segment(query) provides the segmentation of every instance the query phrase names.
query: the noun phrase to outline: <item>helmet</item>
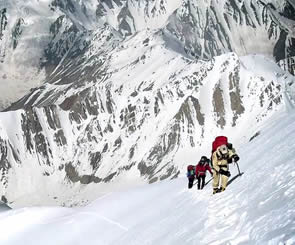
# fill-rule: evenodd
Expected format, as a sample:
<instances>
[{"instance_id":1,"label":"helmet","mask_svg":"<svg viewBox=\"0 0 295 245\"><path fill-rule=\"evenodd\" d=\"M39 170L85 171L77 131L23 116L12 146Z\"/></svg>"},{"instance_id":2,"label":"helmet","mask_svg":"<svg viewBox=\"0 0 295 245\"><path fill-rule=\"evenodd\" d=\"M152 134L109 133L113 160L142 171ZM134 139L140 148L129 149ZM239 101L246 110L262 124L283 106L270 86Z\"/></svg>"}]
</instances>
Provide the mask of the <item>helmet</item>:
<instances>
[{"instance_id":1,"label":"helmet","mask_svg":"<svg viewBox=\"0 0 295 245\"><path fill-rule=\"evenodd\" d=\"M205 163L207 161L207 157L206 156L202 156L200 162Z\"/></svg>"},{"instance_id":2,"label":"helmet","mask_svg":"<svg viewBox=\"0 0 295 245\"><path fill-rule=\"evenodd\" d=\"M206 156L202 156L201 159L201 161L206 161L207 159L207 157Z\"/></svg>"}]
</instances>

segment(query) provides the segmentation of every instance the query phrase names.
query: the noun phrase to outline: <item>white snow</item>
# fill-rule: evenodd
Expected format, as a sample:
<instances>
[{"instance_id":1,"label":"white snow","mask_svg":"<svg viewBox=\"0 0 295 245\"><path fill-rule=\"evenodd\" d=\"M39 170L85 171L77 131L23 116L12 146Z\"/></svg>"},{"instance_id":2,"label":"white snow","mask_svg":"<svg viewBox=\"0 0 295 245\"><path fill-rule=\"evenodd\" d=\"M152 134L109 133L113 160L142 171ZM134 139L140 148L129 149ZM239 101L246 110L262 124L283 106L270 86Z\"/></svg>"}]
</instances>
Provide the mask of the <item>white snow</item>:
<instances>
[{"instance_id":1,"label":"white snow","mask_svg":"<svg viewBox=\"0 0 295 245\"><path fill-rule=\"evenodd\" d=\"M251 141L239 146L237 150L241 158L239 164L241 171L245 173L233 181L223 193L212 195L211 181L201 192L195 188L187 190L187 181L185 177L130 189L125 191L108 193L87 206L83 208L69 209L70 208L44 207L26 208L7 211L1 211L0 216L0 245L41 244L69 245L90 244L100 245L119 244L165 244L169 245L192 244L295 244L295 167L294 163L295 143L295 112L278 112L260 131L260 135ZM233 177L237 175L237 168L233 165L230 169Z\"/></svg>"}]
</instances>

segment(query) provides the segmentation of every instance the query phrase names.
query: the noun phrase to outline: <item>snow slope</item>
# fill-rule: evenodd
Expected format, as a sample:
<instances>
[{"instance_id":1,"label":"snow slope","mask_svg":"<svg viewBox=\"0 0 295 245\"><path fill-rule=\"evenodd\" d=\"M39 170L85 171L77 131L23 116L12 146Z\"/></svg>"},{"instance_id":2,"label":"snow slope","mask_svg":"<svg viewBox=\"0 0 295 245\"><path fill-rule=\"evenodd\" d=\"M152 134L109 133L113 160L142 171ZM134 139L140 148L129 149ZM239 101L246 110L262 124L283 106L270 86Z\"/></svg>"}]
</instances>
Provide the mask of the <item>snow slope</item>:
<instances>
[{"instance_id":1,"label":"snow slope","mask_svg":"<svg viewBox=\"0 0 295 245\"><path fill-rule=\"evenodd\" d=\"M285 111L276 114L265 126L261 127L257 137L237 148L239 154L241 158L239 165L244 175L236 179L230 184L225 192L213 196L211 184L207 185L203 191L199 191L195 188L187 190L187 181L185 177L135 188L122 192L109 193L83 208L72 209L68 208L24 208L0 213L1 245L38 244L74 245L91 244L99 245L122 244L165 244L169 245L190 244L258 244L295 244L295 167L294 163L295 143L295 111ZM232 178L237 174L236 166L231 166Z\"/></svg>"}]
</instances>

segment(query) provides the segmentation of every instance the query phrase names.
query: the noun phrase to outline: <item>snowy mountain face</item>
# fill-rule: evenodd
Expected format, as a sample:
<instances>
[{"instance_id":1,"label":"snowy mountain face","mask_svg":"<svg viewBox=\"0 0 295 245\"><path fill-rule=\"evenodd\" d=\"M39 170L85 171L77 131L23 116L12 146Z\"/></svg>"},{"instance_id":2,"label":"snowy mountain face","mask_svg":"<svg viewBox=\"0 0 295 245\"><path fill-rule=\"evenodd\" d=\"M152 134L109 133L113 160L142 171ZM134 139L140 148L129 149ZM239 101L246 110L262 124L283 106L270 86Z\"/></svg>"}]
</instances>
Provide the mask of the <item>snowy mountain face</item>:
<instances>
[{"instance_id":1,"label":"snowy mountain face","mask_svg":"<svg viewBox=\"0 0 295 245\"><path fill-rule=\"evenodd\" d=\"M7 211L6 207L0 207L0 229L4 235L0 236L0 245L18 245L22 244L39 245L41 240L43 245L82 245L86 244L105 245L137 245L146 244L177 245L182 244L221 245L228 244L275 245L280 244L293 245L295 241L294 225L295 219L295 170L294 159L295 129L294 124L295 116L294 111L278 113L278 117L274 118L260 129L260 135L238 148L241 159L239 163L240 170L244 173L241 177L237 177L238 171L234 163L230 165L231 176L228 187L224 192L212 196L212 187L210 181L203 190L197 190L197 184L191 189L187 189L187 180L184 175L177 179L133 188L123 191L110 193L99 198L87 206L76 208L54 207L40 207L24 208ZM206 182L211 179L207 175Z\"/></svg>"},{"instance_id":2,"label":"snowy mountain face","mask_svg":"<svg viewBox=\"0 0 295 245\"><path fill-rule=\"evenodd\" d=\"M215 135L226 134L234 141L243 136L247 141L257 132L257 128L276 111L283 109L285 102L284 90L291 78L279 72L277 77L272 73L264 73L263 69L269 64L269 69L281 71L275 64L260 57L247 57L240 59L233 53L218 57L208 62L197 62L185 59L178 54L164 49L161 45L155 45L147 50L145 58L135 56L129 66L121 66L120 57L116 56L111 60L113 69L98 81L84 84L47 84L24 99L28 104L25 108L1 113L1 168L2 200L13 206L36 204L82 205L110 188L122 188L126 185L131 185L145 182L152 183L159 180L174 178L184 171L187 163L195 163L202 154L209 154L211 142ZM144 71L147 66L155 72ZM162 52L167 52L165 56L158 56ZM113 54L127 51L123 49ZM260 64L261 70L256 74ZM26 193L30 193L29 200Z\"/></svg>"},{"instance_id":3,"label":"snowy mountain face","mask_svg":"<svg viewBox=\"0 0 295 245\"><path fill-rule=\"evenodd\" d=\"M239 55L243 55L257 53L264 54L268 56L275 57L276 61L295 55L295 14L295 2L290 0L274 1L240 0L220 1L216 0L212 1L198 0L155 1L128 1L102 1L99 10L99 16L104 16L109 24L123 35L131 35L138 31L148 28L150 29L163 28L168 40L174 38L181 43L186 53L197 58L210 59L217 55L229 52L235 52Z\"/></svg>"},{"instance_id":4,"label":"snowy mountain face","mask_svg":"<svg viewBox=\"0 0 295 245\"><path fill-rule=\"evenodd\" d=\"M171 16L166 31L182 42L187 53L199 58L209 59L220 54L231 51L235 52L239 55L244 55L254 53L258 53L273 57L277 61L286 57L294 56L295 35L295 16L295 5L294 1L258 1L254 0L246 1L230 0L228 1L184 1L181 8Z\"/></svg>"},{"instance_id":5,"label":"snowy mountain face","mask_svg":"<svg viewBox=\"0 0 295 245\"><path fill-rule=\"evenodd\" d=\"M39 86L48 80L48 74L50 74L52 67L57 65L63 58L68 53L69 49L73 49L75 45L74 41L79 37L85 37L84 32L90 28L94 29L94 20L96 25L96 15L89 10L95 9L95 1L84 1L76 2L57 0L44 0L40 1L34 0L28 0L24 1L16 0L0 0L0 7L0 77L1 81L0 88L2 92L0 103L0 108L3 109L29 92L33 88ZM85 12L86 7L89 9Z\"/></svg>"},{"instance_id":6,"label":"snowy mountain face","mask_svg":"<svg viewBox=\"0 0 295 245\"><path fill-rule=\"evenodd\" d=\"M131 185L154 182L178 177L189 163L195 164L202 154L209 154L212 141L217 134L226 134L234 142L247 141L256 133L260 126L274 114L287 106L292 109L294 94L294 78L281 70L273 61L260 55L240 56L251 53L275 54L276 47L286 51L283 56L288 56L293 48L292 28L286 29L292 22L293 2L270 3L229 1L224 7L220 1L181 1L99 1L84 1L56 0L52 1L26 1L21 4L28 10L22 21L14 15L18 1L7 5L1 16L1 41L0 45L2 78L21 84L25 81L32 87L42 83L0 114L0 195L2 200L12 207L37 204L82 205L105 192ZM262 43L261 47L253 46L241 38L250 38L255 45L254 37ZM285 33L286 40L282 41L279 33ZM11 31L14 27L15 35L11 40ZM221 26L228 31L221 33ZM233 34L239 30L240 35Z\"/></svg>"},{"instance_id":7,"label":"snowy mountain face","mask_svg":"<svg viewBox=\"0 0 295 245\"><path fill-rule=\"evenodd\" d=\"M244 55L256 53L274 57L277 61L287 57L295 55L294 28L294 1L288 0L277 1L239 0L224 1L184 0L156 0L152 1L142 0L89 0L85 1L77 0L28 0L24 1L16 0L0 0L0 74L2 95L0 99L0 108L3 109L26 94L32 89L52 80L52 72L71 66L73 70L88 48L95 42L96 48L100 47L101 43L96 41L95 35L102 32L101 28L108 26L112 30L114 37L122 42L142 31L151 30L162 30L168 46L195 58L208 59L227 52L234 52L240 55ZM117 45L117 42L108 41L108 46ZM73 64L71 59L76 59Z\"/></svg>"}]
</instances>

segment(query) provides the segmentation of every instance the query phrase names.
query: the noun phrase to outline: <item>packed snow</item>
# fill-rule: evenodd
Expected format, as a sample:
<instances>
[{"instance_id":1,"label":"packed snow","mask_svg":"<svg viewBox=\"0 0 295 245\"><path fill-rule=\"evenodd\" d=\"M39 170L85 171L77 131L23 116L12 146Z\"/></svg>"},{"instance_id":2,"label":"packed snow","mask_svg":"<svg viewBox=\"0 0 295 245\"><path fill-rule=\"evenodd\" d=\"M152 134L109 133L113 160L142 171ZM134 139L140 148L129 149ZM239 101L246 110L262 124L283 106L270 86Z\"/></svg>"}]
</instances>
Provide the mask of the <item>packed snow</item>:
<instances>
[{"instance_id":1,"label":"packed snow","mask_svg":"<svg viewBox=\"0 0 295 245\"><path fill-rule=\"evenodd\" d=\"M295 145L295 111L283 111L275 115L268 123L264 125L252 140L239 146L236 150L240 156L239 167L244 174L236 178L238 173L237 168L234 164L230 167L231 175L230 184L225 192L213 195L210 181L203 190L197 190L196 185L191 189L187 189L187 180L184 176L177 179L134 188L125 191L109 192L84 208L37 207L0 211L0 245L40 244L71 245L93 244L97 245L124 244L165 244L169 245L190 244L283 244L295 244L295 169L294 161ZM196 160L200 157L196 151ZM206 181L211 180L208 175Z\"/></svg>"}]
</instances>

